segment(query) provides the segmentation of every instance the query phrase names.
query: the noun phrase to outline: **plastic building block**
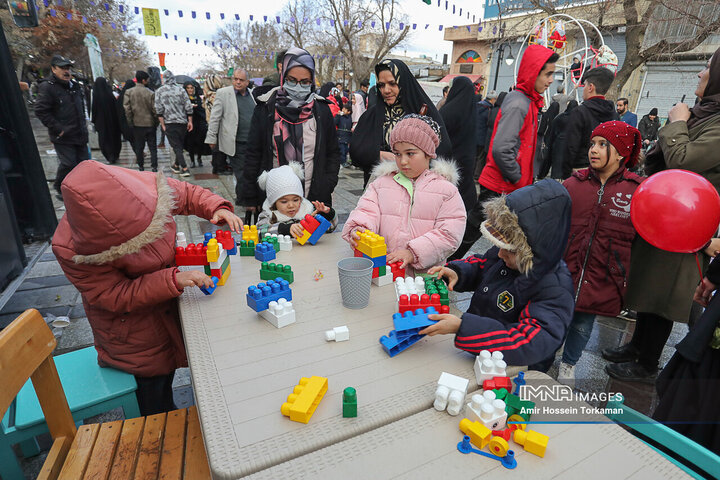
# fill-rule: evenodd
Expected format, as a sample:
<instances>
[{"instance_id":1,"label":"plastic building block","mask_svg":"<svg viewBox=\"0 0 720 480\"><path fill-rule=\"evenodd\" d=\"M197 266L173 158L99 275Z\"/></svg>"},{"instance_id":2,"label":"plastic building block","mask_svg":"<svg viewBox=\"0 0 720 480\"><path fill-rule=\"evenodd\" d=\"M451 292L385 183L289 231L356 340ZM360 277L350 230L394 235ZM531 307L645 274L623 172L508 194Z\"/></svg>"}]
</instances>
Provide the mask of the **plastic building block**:
<instances>
[{"instance_id":1,"label":"plastic building block","mask_svg":"<svg viewBox=\"0 0 720 480\"><path fill-rule=\"evenodd\" d=\"M292 240L290 235L278 235L278 242L280 250L281 251L291 251L292 249Z\"/></svg>"},{"instance_id":2,"label":"plastic building block","mask_svg":"<svg viewBox=\"0 0 720 480\"><path fill-rule=\"evenodd\" d=\"M229 264L226 269L222 272L222 276L220 278L217 285L221 286L225 285L225 284L231 273L231 268Z\"/></svg>"},{"instance_id":3,"label":"plastic building block","mask_svg":"<svg viewBox=\"0 0 720 480\"><path fill-rule=\"evenodd\" d=\"M217 277L213 276L211 279L213 283L214 286L210 287L199 287L202 292L206 295L211 295L216 289L218 285L219 280Z\"/></svg>"},{"instance_id":4,"label":"plastic building block","mask_svg":"<svg viewBox=\"0 0 720 480\"><path fill-rule=\"evenodd\" d=\"M205 270L207 275L212 276L217 276L218 278L222 278L229 267L229 257L226 255L222 264L218 266L215 262L211 262L214 264L209 264L205 266Z\"/></svg>"},{"instance_id":5,"label":"plastic building block","mask_svg":"<svg viewBox=\"0 0 720 480\"><path fill-rule=\"evenodd\" d=\"M242 240L239 245L239 252L241 256L254 256L255 252L255 242L252 240Z\"/></svg>"},{"instance_id":6,"label":"plastic building block","mask_svg":"<svg viewBox=\"0 0 720 480\"><path fill-rule=\"evenodd\" d=\"M399 278L395 280L396 297L399 300L402 295L407 295L408 297L412 295L421 295L425 293L425 280L421 277L408 277L406 278Z\"/></svg>"},{"instance_id":7,"label":"plastic building block","mask_svg":"<svg viewBox=\"0 0 720 480\"><path fill-rule=\"evenodd\" d=\"M525 379L524 378L524 372L519 372L517 376L513 381L513 382L516 386L515 390L513 392L514 395L519 395L520 390L521 386L525 385L526 383Z\"/></svg>"},{"instance_id":8,"label":"plastic building block","mask_svg":"<svg viewBox=\"0 0 720 480\"><path fill-rule=\"evenodd\" d=\"M507 440L501 436L494 435L490 441L488 446L489 452L498 457L504 457L510 450L510 448Z\"/></svg>"},{"instance_id":9,"label":"plastic building block","mask_svg":"<svg viewBox=\"0 0 720 480\"><path fill-rule=\"evenodd\" d=\"M187 246L187 242L186 238L185 233L181 232L177 232L176 235L176 246L186 248Z\"/></svg>"},{"instance_id":10,"label":"plastic building block","mask_svg":"<svg viewBox=\"0 0 720 480\"><path fill-rule=\"evenodd\" d=\"M392 273L389 271L385 271L387 272L383 275L379 275L379 276L372 279L372 283L377 286L384 286L389 285L393 283Z\"/></svg>"},{"instance_id":11,"label":"plastic building block","mask_svg":"<svg viewBox=\"0 0 720 480\"><path fill-rule=\"evenodd\" d=\"M425 281L425 293L429 295L436 294L436 293L440 295L440 301L441 305L449 305L449 295L447 286L443 280L436 278L426 278Z\"/></svg>"},{"instance_id":12,"label":"plastic building block","mask_svg":"<svg viewBox=\"0 0 720 480\"><path fill-rule=\"evenodd\" d=\"M223 244L218 243L216 239L212 239L208 242L207 249L207 260L211 268L219 268L224 262L227 257L227 253L222 245Z\"/></svg>"},{"instance_id":13,"label":"plastic building block","mask_svg":"<svg viewBox=\"0 0 720 480\"><path fill-rule=\"evenodd\" d=\"M507 414L505 410L505 401L496 399L494 392L490 391L485 391L482 395L476 394L471 397L471 402L467 404L466 417L471 420L480 422L488 428L492 430L502 430L506 427Z\"/></svg>"},{"instance_id":14,"label":"plastic building block","mask_svg":"<svg viewBox=\"0 0 720 480\"><path fill-rule=\"evenodd\" d=\"M281 297L278 301L270 301L267 309L259 312L261 316L277 328L282 328L295 322L295 312L292 303Z\"/></svg>"},{"instance_id":15,"label":"plastic building block","mask_svg":"<svg viewBox=\"0 0 720 480\"><path fill-rule=\"evenodd\" d=\"M405 269L399 267L403 263L399 261L387 265L390 267L393 277L393 281L396 281L397 278L404 278L405 276Z\"/></svg>"},{"instance_id":16,"label":"plastic building block","mask_svg":"<svg viewBox=\"0 0 720 480\"><path fill-rule=\"evenodd\" d=\"M439 411L444 411L447 407L447 412L451 415L457 415L462 408L469 383L467 379L444 372L442 372L438 382L438 386L435 392L434 408Z\"/></svg>"},{"instance_id":17,"label":"plastic building block","mask_svg":"<svg viewBox=\"0 0 720 480\"><path fill-rule=\"evenodd\" d=\"M300 245L304 245L309 239L311 235L311 233L304 230L302 235L296 239L297 241Z\"/></svg>"},{"instance_id":18,"label":"plastic building block","mask_svg":"<svg viewBox=\"0 0 720 480\"><path fill-rule=\"evenodd\" d=\"M242 234L242 240L252 240L255 244L259 243L259 237L256 225L249 226L244 224Z\"/></svg>"},{"instance_id":19,"label":"plastic building block","mask_svg":"<svg viewBox=\"0 0 720 480\"><path fill-rule=\"evenodd\" d=\"M306 231L312 234L319 227L320 223L318 219L314 216L307 214L300 222L304 229Z\"/></svg>"},{"instance_id":20,"label":"plastic building block","mask_svg":"<svg viewBox=\"0 0 720 480\"><path fill-rule=\"evenodd\" d=\"M217 240L223 247L226 251L228 255L236 255L236 244L235 240L232 236L232 232L225 230L217 230L215 233L215 237Z\"/></svg>"},{"instance_id":21,"label":"plastic building block","mask_svg":"<svg viewBox=\"0 0 720 480\"><path fill-rule=\"evenodd\" d=\"M459 425L460 430L466 435L470 437L470 442L481 450L489 443L492 438L492 431L481 423L476 421L474 422L464 417L460 422Z\"/></svg>"},{"instance_id":22,"label":"plastic building block","mask_svg":"<svg viewBox=\"0 0 720 480\"><path fill-rule=\"evenodd\" d=\"M278 239L276 234L267 234L263 237L263 241L272 245L276 253L279 252L279 244Z\"/></svg>"},{"instance_id":23,"label":"plastic building block","mask_svg":"<svg viewBox=\"0 0 720 480\"><path fill-rule=\"evenodd\" d=\"M266 242L262 242L256 246L255 251L255 258L262 262L266 262L272 260L276 258L276 253L272 245Z\"/></svg>"},{"instance_id":24,"label":"plastic building block","mask_svg":"<svg viewBox=\"0 0 720 480\"><path fill-rule=\"evenodd\" d=\"M206 232L204 235L204 239L203 243L206 247L210 239L214 238L213 237L211 232Z\"/></svg>"},{"instance_id":25,"label":"plastic building block","mask_svg":"<svg viewBox=\"0 0 720 480\"><path fill-rule=\"evenodd\" d=\"M292 301L292 292L287 281L279 278L274 281L269 281L266 283L261 283L256 286L252 286L248 287L248 292L246 296L248 306L258 312L268 309L268 304L272 301L279 301L282 297L288 301Z\"/></svg>"},{"instance_id":26,"label":"plastic building block","mask_svg":"<svg viewBox=\"0 0 720 480\"><path fill-rule=\"evenodd\" d=\"M372 273L371 278L378 278L379 276L379 268L375 267L372 269Z\"/></svg>"},{"instance_id":27,"label":"plastic building block","mask_svg":"<svg viewBox=\"0 0 720 480\"><path fill-rule=\"evenodd\" d=\"M507 425L509 430L514 431L518 429L526 430L527 426L526 421L522 416L515 414L509 416L507 420Z\"/></svg>"},{"instance_id":28,"label":"plastic building block","mask_svg":"<svg viewBox=\"0 0 720 480\"><path fill-rule=\"evenodd\" d=\"M379 340L383 348L391 358L405 350L420 340L424 336L418 335L412 335L399 338L394 330L391 330L387 336L382 336Z\"/></svg>"},{"instance_id":29,"label":"plastic building block","mask_svg":"<svg viewBox=\"0 0 720 480\"><path fill-rule=\"evenodd\" d=\"M514 452L511 450L507 450L507 454L503 457L501 457L472 448L471 443L471 436L465 435L462 441L457 444L458 451L465 454L474 453L499 461L507 469L513 469L517 467L517 462L514 457Z\"/></svg>"},{"instance_id":30,"label":"plastic building block","mask_svg":"<svg viewBox=\"0 0 720 480\"><path fill-rule=\"evenodd\" d=\"M373 263L373 267L376 268L381 267L386 268L386 255L375 257L371 257L367 255L360 251L356 248L354 251L354 257L362 257L370 259Z\"/></svg>"},{"instance_id":31,"label":"plastic building block","mask_svg":"<svg viewBox=\"0 0 720 480\"><path fill-rule=\"evenodd\" d=\"M517 443L523 446L525 450L540 457L544 457L547 446L549 441L549 437L543 434L530 430L516 429L513 435L513 440Z\"/></svg>"},{"instance_id":32,"label":"plastic building block","mask_svg":"<svg viewBox=\"0 0 720 480\"><path fill-rule=\"evenodd\" d=\"M175 258L177 266L202 266L207 264L207 253L206 255L207 248L201 244L196 245L194 244L189 244L186 248L180 247L176 247L176 253Z\"/></svg>"},{"instance_id":33,"label":"plastic building block","mask_svg":"<svg viewBox=\"0 0 720 480\"><path fill-rule=\"evenodd\" d=\"M496 394L496 398L501 400L505 400L505 399L509 393L507 389L503 388L499 388L501 389L495 389L492 391Z\"/></svg>"},{"instance_id":34,"label":"plastic building block","mask_svg":"<svg viewBox=\"0 0 720 480\"><path fill-rule=\"evenodd\" d=\"M328 380L324 377L313 376L309 378L304 377L300 379L299 384L294 387L293 393L288 396L287 401L281 407L281 413L294 421L307 424L312 416L318 405L327 391L328 385Z\"/></svg>"},{"instance_id":35,"label":"plastic building block","mask_svg":"<svg viewBox=\"0 0 720 480\"><path fill-rule=\"evenodd\" d=\"M371 258L383 256L387 254L387 249L385 241L383 237L369 230L366 230L360 233L360 237L356 248L361 252Z\"/></svg>"},{"instance_id":36,"label":"plastic building block","mask_svg":"<svg viewBox=\"0 0 720 480\"><path fill-rule=\"evenodd\" d=\"M445 313L449 313L449 307L440 304L440 298L438 294L434 294L431 296L424 294L420 296L414 294L409 297L406 295L401 295L398 302L398 311L401 313L417 310L418 308L422 309L433 308L436 312Z\"/></svg>"},{"instance_id":37,"label":"plastic building block","mask_svg":"<svg viewBox=\"0 0 720 480\"><path fill-rule=\"evenodd\" d=\"M498 436L502 438L507 442L509 442L512 436L512 432L515 430L508 427L502 430L493 430L492 433L493 436Z\"/></svg>"},{"instance_id":38,"label":"plastic building block","mask_svg":"<svg viewBox=\"0 0 720 480\"><path fill-rule=\"evenodd\" d=\"M506 405L506 410L509 415L518 415L522 417L526 421L530 420L532 412L535 407L535 403L531 401L523 401L517 396L513 394L508 394L505 399Z\"/></svg>"},{"instance_id":39,"label":"plastic building block","mask_svg":"<svg viewBox=\"0 0 720 480\"><path fill-rule=\"evenodd\" d=\"M402 314L398 313L393 314L393 318L394 330L398 338L417 335L419 334L418 332L428 326L435 324L437 322L429 319L428 314L437 314L437 311L433 307L429 307L427 310L419 309L412 311L408 311Z\"/></svg>"},{"instance_id":40,"label":"plastic building block","mask_svg":"<svg viewBox=\"0 0 720 480\"><path fill-rule=\"evenodd\" d=\"M343 418L352 418L357 417L357 398L356 389L352 387L346 387L343 392Z\"/></svg>"},{"instance_id":41,"label":"plastic building block","mask_svg":"<svg viewBox=\"0 0 720 480\"><path fill-rule=\"evenodd\" d=\"M273 280L276 278L281 278L288 281L288 283L293 283L294 279L294 275L290 265L285 265L265 262L261 262L260 277L263 280Z\"/></svg>"},{"instance_id":42,"label":"plastic building block","mask_svg":"<svg viewBox=\"0 0 720 480\"><path fill-rule=\"evenodd\" d=\"M474 369L478 385L482 385L483 381L495 377L499 377L506 376L506 364L503 360L502 352L496 351L491 354L489 351L483 349L477 357L474 365Z\"/></svg>"},{"instance_id":43,"label":"plastic building block","mask_svg":"<svg viewBox=\"0 0 720 480\"><path fill-rule=\"evenodd\" d=\"M335 340L337 342L345 341L349 340L349 330L347 326L341 326L339 327L335 327L331 330L325 331L325 337L326 341L331 341Z\"/></svg>"},{"instance_id":44,"label":"plastic building block","mask_svg":"<svg viewBox=\"0 0 720 480\"><path fill-rule=\"evenodd\" d=\"M503 388L504 389L509 390L513 387L511 381L509 377L494 377L488 380L484 380L482 386L483 390L494 390Z\"/></svg>"},{"instance_id":45,"label":"plastic building block","mask_svg":"<svg viewBox=\"0 0 720 480\"><path fill-rule=\"evenodd\" d=\"M331 224L325 217L318 213L314 218L318 223L318 225L312 233L308 240L311 245L315 245L320 238L324 235L331 226Z\"/></svg>"}]
</instances>

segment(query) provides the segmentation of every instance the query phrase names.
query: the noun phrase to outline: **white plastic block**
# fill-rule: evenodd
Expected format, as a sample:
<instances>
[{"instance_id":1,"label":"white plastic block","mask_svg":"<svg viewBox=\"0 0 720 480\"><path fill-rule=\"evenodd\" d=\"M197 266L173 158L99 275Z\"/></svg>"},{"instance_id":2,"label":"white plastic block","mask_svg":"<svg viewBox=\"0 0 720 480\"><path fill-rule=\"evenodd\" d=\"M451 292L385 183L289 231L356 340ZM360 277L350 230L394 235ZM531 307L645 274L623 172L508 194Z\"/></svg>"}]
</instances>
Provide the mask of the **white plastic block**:
<instances>
[{"instance_id":1,"label":"white plastic block","mask_svg":"<svg viewBox=\"0 0 720 480\"><path fill-rule=\"evenodd\" d=\"M491 430L502 430L506 427L507 415L505 410L506 406L504 401L497 399L494 391L486 391L481 394L476 394L471 397L471 402L466 405L465 416L472 421L479 421Z\"/></svg>"},{"instance_id":2,"label":"white plastic block","mask_svg":"<svg viewBox=\"0 0 720 480\"><path fill-rule=\"evenodd\" d=\"M280 251L291 251L292 249L292 240L290 235L277 235Z\"/></svg>"},{"instance_id":3,"label":"white plastic block","mask_svg":"<svg viewBox=\"0 0 720 480\"><path fill-rule=\"evenodd\" d=\"M388 266L385 275L373 278L372 283L380 287L388 285L393 283L393 277L392 272Z\"/></svg>"},{"instance_id":4,"label":"white plastic block","mask_svg":"<svg viewBox=\"0 0 720 480\"><path fill-rule=\"evenodd\" d=\"M325 337L326 341L331 341L335 340L337 342L345 341L349 340L349 330L347 326L341 326L339 327L335 327L331 330L325 331Z\"/></svg>"},{"instance_id":5,"label":"white plastic block","mask_svg":"<svg viewBox=\"0 0 720 480\"><path fill-rule=\"evenodd\" d=\"M462 408L470 380L444 372L442 372L438 381L438 385L435 394L434 408L439 411L447 409L448 413L453 416L458 414Z\"/></svg>"},{"instance_id":6,"label":"white plastic block","mask_svg":"<svg viewBox=\"0 0 720 480\"><path fill-rule=\"evenodd\" d=\"M216 262L209 262L209 265L211 269L221 269L222 265L225 260L227 256L227 252L219 242L218 241L219 252L218 261Z\"/></svg>"},{"instance_id":7,"label":"white plastic block","mask_svg":"<svg viewBox=\"0 0 720 480\"><path fill-rule=\"evenodd\" d=\"M177 232L176 235L176 246L186 248L187 246L187 242L186 237L184 232Z\"/></svg>"},{"instance_id":8,"label":"white plastic block","mask_svg":"<svg viewBox=\"0 0 720 480\"><path fill-rule=\"evenodd\" d=\"M277 301L270 301L267 309L260 312L259 313L262 317L272 324L277 328L282 328L295 322L295 312L292 303L283 298L282 298Z\"/></svg>"},{"instance_id":9,"label":"white plastic block","mask_svg":"<svg viewBox=\"0 0 720 480\"><path fill-rule=\"evenodd\" d=\"M408 297L415 294L417 295L421 295L425 293L425 283L423 277L398 277L395 281L396 294L398 301L401 295L408 295Z\"/></svg>"},{"instance_id":10,"label":"white plastic block","mask_svg":"<svg viewBox=\"0 0 720 480\"><path fill-rule=\"evenodd\" d=\"M477 357L474 365L474 369L478 386L482 385L483 381L495 377L506 376L506 369L507 365L503 358L503 354L497 350L491 354L488 350L483 350Z\"/></svg>"}]
</instances>

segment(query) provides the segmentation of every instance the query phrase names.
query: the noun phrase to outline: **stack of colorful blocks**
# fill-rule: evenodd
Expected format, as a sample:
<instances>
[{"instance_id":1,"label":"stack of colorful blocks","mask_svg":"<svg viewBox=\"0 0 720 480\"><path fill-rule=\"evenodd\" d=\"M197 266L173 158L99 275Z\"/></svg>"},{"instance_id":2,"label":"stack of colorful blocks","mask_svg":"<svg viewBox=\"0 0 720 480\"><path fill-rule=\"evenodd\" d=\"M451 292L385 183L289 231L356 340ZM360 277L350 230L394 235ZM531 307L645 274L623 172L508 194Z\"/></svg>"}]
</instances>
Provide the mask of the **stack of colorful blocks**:
<instances>
[{"instance_id":1,"label":"stack of colorful blocks","mask_svg":"<svg viewBox=\"0 0 720 480\"><path fill-rule=\"evenodd\" d=\"M370 259L373 263L373 269L372 278L385 277L387 269L386 260L387 248L383 237L369 230L364 230L360 235L358 243L354 251L354 256Z\"/></svg>"},{"instance_id":2,"label":"stack of colorful blocks","mask_svg":"<svg viewBox=\"0 0 720 480\"><path fill-rule=\"evenodd\" d=\"M299 222L304 228L303 233L297 240L299 244L304 245L306 242L315 245L321 236L326 233L331 226L331 223L324 217L320 214L316 214L315 216L310 215L306 215L304 219Z\"/></svg>"},{"instance_id":3,"label":"stack of colorful blocks","mask_svg":"<svg viewBox=\"0 0 720 480\"><path fill-rule=\"evenodd\" d=\"M395 329L389 332L388 336L382 336L379 340L384 350L392 357L403 351L411 346L421 339L425 335L420 335L418 332L428 326L435 324L436 322L428 318L428 315L439 313L432 306L425 310L419 309L414 312L407 311L403 314L397 313L393 315L393 321Z\"/></svg>"}]
</instances>

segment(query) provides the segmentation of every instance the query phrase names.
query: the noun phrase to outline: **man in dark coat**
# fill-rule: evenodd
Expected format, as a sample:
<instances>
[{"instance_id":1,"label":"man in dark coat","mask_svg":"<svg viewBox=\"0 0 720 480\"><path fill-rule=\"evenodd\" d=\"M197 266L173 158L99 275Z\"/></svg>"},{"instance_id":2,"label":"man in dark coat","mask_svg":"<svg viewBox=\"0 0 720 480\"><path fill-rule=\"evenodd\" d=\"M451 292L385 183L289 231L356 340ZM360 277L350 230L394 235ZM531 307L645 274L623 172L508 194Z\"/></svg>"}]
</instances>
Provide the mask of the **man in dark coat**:
<instances>
[{"instance_id":1,"label":"man in dark coat","mask_svg":"<svg viewBox=\"0 0 720 480\"><path fill-rule=\"evenodd\" d=\"M589 164L587 152L590 140L590 133L601 123L620 119L613 103L605 99L604 95L609 89L614 79L614 74L609 69L602 67L597 67L588 71L583 78L583 102L571 113L566 134L566 143L563 170L563 178L568 178L572 173L573 169L586 168Z\"/></svg>"},{"instance_id":2,"label":"man in dark coat","mask_svg":"<svg viewBox=\"0 0 720 480\"><path fill-rule=\"evenodd\" d=\"M644 145L648 145L652 142L658 140L658 132L660 127L660 123L658 117L658 108L652 108L649 113L643 116L638 126L638 130L640 131Z\"/></svg>"},{"instance_id":3,"label":"man in dark coat","mask_svg":"<svg viewBox=\"0 0 720 480\"><path fill-rule=\"evenodd\" d=\"M82 161L90 158L90 153L88 147L88 134L86 122L85 100L82 88L71 76L71 68L74 62L58 54L53 56L51 62L52 74L48 80L41 83L38 89L38 98L35 108L35 113L40 120L48 129L50 139L54 146L59 162L54 187L57 192L56 197L62 201L62 196L60 188L63 180L72 169Z\"/></svg>"}]
</instances>

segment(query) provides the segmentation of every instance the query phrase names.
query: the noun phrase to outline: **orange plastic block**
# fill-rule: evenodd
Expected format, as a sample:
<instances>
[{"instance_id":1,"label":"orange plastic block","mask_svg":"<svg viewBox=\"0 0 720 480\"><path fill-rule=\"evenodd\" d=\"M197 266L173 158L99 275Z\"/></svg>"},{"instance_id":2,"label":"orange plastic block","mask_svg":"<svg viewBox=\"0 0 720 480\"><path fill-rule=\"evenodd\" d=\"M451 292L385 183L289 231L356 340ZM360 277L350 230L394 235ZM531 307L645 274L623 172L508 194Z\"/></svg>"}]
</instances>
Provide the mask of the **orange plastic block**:
<instances>
[{"instance_id":1,"label":"orange plastic block","mask_svg":"<svg viewBox=\"0 0 720 480\"><path fill-rule=\"evenodd\" d=\"M356 249L371 258L380 257L387 254L387 249L385 241L383 237L369 230L366 230L360 233L360 237Z\"/></svg>"},{"instance_id":2,"label":"orange plastic block","mask_svg":"<svg viewBox=\"0 0 720 480\"><path fill-rule=\"evenodd\" d=\"M313 376L309 378L305 377L301 378L298 385L294 387L293 393L288 396L287 401L281 407L281 413L286 416L291 420L307 424L327 390L328 386L328 380L324 377Z\"/></svg>"},{"instance_id":3,"label":"orange plastic block","mask_svg":"<svg viewBox=\"0 0 720 480\"><path fill-rule=\"evenodd\" d=\"M256 225L249 226L244 224L242 234L242 240L253 240L257 245L259 242L259 237Z\"/></svg>"},{"instance_id":4,"label":"orange plastic block","mask_svg":"<svg viewBox=\"0 0 720 480\"><path fill-rule=\"evenodd\" d=\"M549 437L543 434L530 430L516 429L513 435L513 440L517 443L523 446L525 450L540 457L544 457L547 446L549 441Z\"/></svg>"},{"instance_id":5,"label":"orange plastic block","mask_svg":"<svg viewBox=\"0 0 720 480\"><path fill-rule=\"evenodd\" d=\"M470 437L471 443L480 449L483 449L490 441L493 438L491 430L478 421L473 422L466 418L465 418L460 421L459 426L460 430L466 435Z\"/></svg>"}]
</instances>

